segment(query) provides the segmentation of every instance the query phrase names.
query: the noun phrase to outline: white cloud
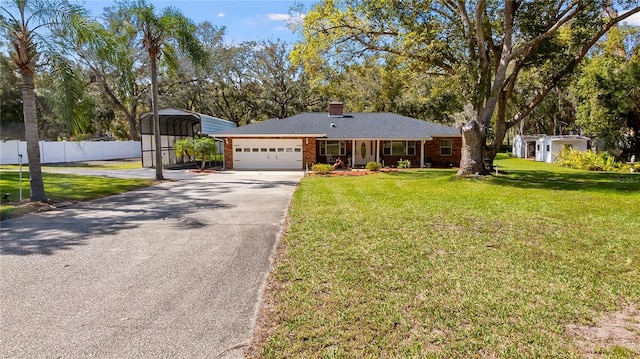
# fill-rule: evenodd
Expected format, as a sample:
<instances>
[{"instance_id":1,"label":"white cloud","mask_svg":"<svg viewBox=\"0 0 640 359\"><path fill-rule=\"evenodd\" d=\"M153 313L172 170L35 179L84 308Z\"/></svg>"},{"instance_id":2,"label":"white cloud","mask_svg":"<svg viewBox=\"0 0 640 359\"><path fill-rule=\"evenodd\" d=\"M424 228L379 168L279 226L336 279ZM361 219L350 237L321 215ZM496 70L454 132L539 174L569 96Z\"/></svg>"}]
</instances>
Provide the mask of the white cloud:
<instances>
[{"instance_id":1,"label":"white cloud","mask_svg":"<svg viewBox=\"0 0 640 359\"><path fill-rule=\"evenodd\" d=\"M271 13L266 15L267 16L269 20L276 21L289 21L291 18L292 17L288 14L275 13Z\"/></svg>"},{"instance_id":2,"label":"white cloud","mask_svg":"<svg viewBox=\"0 0 640 359\"><path fill-rule=\"evenodd\" d=\"M640 13L637 13L622 21L630 25L640 26Z\"/></svg>"},{"instance_id":3,"label":"white cloud","mask_svg":"<svg viewBox=\"0 0 640 359\"><path fill-rule=\"evenodd\" d=\"M224 17L227 15L224 13L220 12L218 15L218 17Z\"/></svg>"},{"instance_id":4,"label":"white cloud","mask_svg":"<svg viewBox=\"0 0 640 359\"><path fill-rule=\"evenodd\" d=\"M296 13L292 15L288 14L276 13L270 13L265 15L268 20L273 21L281 21L285 23L290 25L293 24L297 24L301 23L304 19L305 15L301 13Z\"/></svg>"}]
</instances>

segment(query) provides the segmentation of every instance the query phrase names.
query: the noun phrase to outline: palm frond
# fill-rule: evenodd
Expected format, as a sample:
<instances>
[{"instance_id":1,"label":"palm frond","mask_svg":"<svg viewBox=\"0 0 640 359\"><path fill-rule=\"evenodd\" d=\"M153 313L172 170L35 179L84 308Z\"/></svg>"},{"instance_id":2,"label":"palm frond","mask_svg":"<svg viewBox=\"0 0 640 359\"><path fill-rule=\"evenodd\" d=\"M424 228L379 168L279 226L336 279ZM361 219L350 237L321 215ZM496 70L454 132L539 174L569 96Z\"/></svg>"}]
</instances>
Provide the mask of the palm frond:
<instances>
[{"instance_id":1,"label":"palm frond","mask_svg":"<svg viewBox=\"0 0 640 359\"><path fill-rule=\"evenodd\" d=\"M169 43L165 43L163 47L163 58L169 73L172 77L180 67L179 62L178 56L174 47Z\"/></svg>"},{"instance_id":2,"label":"palm frond","mask_svg":"<svg viewBox=\"0 0 640 359\"><path fill-rule=\"evenodd\" d=\"M89 113L90 109L87 102L82 100L85 98L86 83L82 76L81 71L65 58L61 56L52 55L50 58L51 77L54 82L53 87L52 99L55 113L65 121L71 133L83 133L88 129L91 123Z\"/></svg>"},{"instance_id":3,"label":"palm frond","mask_svg":"<svg viewBox=\"0 0 640 359\"><path fill-rule=\"evenodd\" d=\"M181 51L185 53L192 61L194 64L204 66L208 58L206 50L196 35L196 26L191 20L186 17L177 9L173 7L170 7L165 9L162 17L166 22L167 31L169 36L174 39Z\"/></svg>"}]
</instances>

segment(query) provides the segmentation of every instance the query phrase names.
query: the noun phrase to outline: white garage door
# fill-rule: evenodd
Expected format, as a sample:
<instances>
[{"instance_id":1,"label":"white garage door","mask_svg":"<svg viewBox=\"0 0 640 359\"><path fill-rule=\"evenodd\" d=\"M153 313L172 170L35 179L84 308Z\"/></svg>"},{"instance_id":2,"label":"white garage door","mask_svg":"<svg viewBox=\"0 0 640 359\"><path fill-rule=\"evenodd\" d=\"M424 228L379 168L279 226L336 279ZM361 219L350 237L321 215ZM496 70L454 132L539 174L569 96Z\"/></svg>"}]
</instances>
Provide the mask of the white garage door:
<instances>
[{"instance_id":1,"label":"white garage door","mask_svg":"<svg viewBox=\"0 0 640 359\"><path fill-rule=\"evenodd\" d=\"M302 139L234 139L233 144L233 157L234 161L233 165L234 169L263 169L282 170L291 169L302 170Z\"/></svg>"}]
</instances>

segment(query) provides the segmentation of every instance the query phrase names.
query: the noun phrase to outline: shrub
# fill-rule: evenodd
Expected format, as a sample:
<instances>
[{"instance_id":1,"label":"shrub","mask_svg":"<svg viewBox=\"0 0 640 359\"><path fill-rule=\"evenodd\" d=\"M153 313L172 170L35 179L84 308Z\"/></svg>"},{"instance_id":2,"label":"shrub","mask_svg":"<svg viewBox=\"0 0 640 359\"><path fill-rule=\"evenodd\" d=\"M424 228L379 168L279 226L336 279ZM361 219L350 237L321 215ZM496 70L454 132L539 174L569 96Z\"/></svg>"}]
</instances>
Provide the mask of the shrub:
<instances>
[{"instance_id":1,"label":"shrub","mask_svg":"<svg viewBox=\"0 0 640 359\"><path fill-rule=\"evenodd\" d=\"M372 171L379 171L382 167L381 163L377 162L368 162L365 167L367 170Z\"/></svg>"},{"instance_id":2,"label":"shrub","mask_svg":"<svg viewBox=\"0 0 640 359\"><path fill-rule=\"evenodd\" d=\"M411 167L411 163L410 160L406 160L400 159L397 164L397 168L402 169L406 168L410 168Z\"/></svg>"},{"instance_id":3,"label":"shrub","mask_svg":"<svg viewBox=\"0 0 640 359\"><path fill-rule=\"evenodd\" d=\"M565 167L584 170L595 171L621 171L625 170L624 164L616 161L615 157L605 152L601 153L597 153L592 151L577 151L572 148L564 148L558 155L556 159L556 164ZM625 171L630 171L627 167Z\"/></svg>"},{"instance_id":4,"label":"shrub","mask_svg":"<svg viewBox=\"0 0 640 359\"><path fill-rule=\"evenodd\" d=\"M328 164L314 164L312 167L312 171L313 171L319 174L327 174L332 172L333 170L333 166Z\"/></svg>"},{"instance_id":5,"label":"shrub","mask_svg":"<svg viewBox=\"0 0 640 359\"><path fill-rule=\"evenodd\" d=\"M214 140L209 137L200 137L198 138L185 138L175 142L174 147L177 157L185 156L197 166L200 170L204 170L207 158L216 154L217 150L217 146ZM202 161L199 167L196 162L198 160Z\"/></svg>"}]
</instances>

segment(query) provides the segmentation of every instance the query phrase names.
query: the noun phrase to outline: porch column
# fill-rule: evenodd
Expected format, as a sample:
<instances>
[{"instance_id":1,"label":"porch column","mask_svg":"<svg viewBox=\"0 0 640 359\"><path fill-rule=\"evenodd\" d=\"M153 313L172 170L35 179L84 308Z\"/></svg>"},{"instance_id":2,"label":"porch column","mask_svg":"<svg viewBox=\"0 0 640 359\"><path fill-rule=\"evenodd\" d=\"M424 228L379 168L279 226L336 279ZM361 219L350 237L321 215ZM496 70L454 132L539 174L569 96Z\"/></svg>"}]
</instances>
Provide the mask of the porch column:
<instances>
[{"instance_id":1,"label":"porch column","mask_svg":"<svg viewBox=\"0 0 640 359\"><path fill-rule=\"evenodd\" d=\"M353 168L354 166L355 168L356 147L355 149L356 143L355 139L353 140L352 141L352 149L351 158L351 162L350 166Z\"/></svg>"},{"instance_id":2,"label":"porch column","mask_svg":"<svg viewBox=\"0 0 640 359\"><path fill-rule=\"evenodd\" d=\"M380 163L379 149L380 145L380 140L376 140L376 146L375 161L379 163Z\"/></svg>"},{"instance_id":3,"label":"porch column","mask_svg":"<svg viewBox=\"0 0 640 359\"><path fill-rule=\"evenodd\" d=\"M421 143L420 152L420 168L424 168L424 156L425 140L421 140L420 143Z\"/></svg>"}]
</instances>

